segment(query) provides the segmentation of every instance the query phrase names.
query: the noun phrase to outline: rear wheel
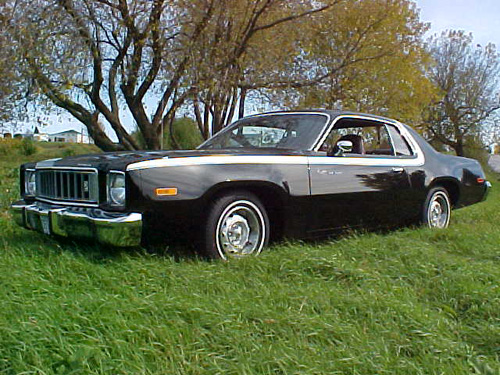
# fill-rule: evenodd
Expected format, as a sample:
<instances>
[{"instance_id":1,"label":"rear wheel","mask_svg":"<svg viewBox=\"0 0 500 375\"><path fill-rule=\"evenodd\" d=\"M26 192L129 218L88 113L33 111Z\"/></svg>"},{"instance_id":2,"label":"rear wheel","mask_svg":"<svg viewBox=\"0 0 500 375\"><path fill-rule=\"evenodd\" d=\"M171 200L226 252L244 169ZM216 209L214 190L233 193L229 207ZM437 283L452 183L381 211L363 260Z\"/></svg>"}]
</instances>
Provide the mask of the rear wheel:
<instances>
[{"instance_id":1,"label":"rear wheel","mask_svg":"<svg viewBox=\"0 0 500 375\"><path fill-rule=\"evenodd\" d=\"M451 214L451 206L449 196L445 188L435 187L429 191L423 208L422 219L423 224L431 228L442 229L448 227Z\"/></svg>"},{"instance_id":2,"label":"rear wheel","mask_svg":"<svg viewBox=\"0 0 500 375\"><path fill-rule=\"evenodd\" d=\"M226 194L217 199L211 206L206 220L204 238L204 248L206 255L210 258L227 260L233 258L238 258L255 255L258 255L267 244L269 239L269 221L267 213L264 207L260 201L254 194L244 191L238 191Z\"/></svg>"}]
</instances>

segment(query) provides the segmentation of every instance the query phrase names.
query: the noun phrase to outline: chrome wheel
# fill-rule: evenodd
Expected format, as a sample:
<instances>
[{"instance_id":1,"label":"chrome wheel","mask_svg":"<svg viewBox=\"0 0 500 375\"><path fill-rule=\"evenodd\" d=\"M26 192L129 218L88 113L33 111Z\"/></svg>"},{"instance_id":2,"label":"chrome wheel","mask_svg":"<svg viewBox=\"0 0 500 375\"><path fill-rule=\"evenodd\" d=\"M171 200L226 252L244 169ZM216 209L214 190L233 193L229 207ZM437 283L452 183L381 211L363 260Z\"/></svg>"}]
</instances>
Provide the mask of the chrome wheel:
<instances>
[{"instance_id":1,"label":"chrome wheel","mask_svg":"<svg viewBox=\"0 0 500 375\"><path fill-rule=\"evenodd\" d=\"M449 199L446 193L440 190L434 193L431 197L429 201L427 212L427 223L430 228L436 228L440 229L448 227L450 216L450 204Z\"/></svg>"},{"instance_id":2,"label":"chrome wheel","mask_svg":"<svg viewBox=\"0 0 500 375\"><path fill-rule=\"evenodd\" d=\"M227 257L239 257L259 254L264 246L266 235L266 228L264 216L258 206L247 200L238 200L228 205L221 214L216 227L216 243L217 249L223 259Z\"/></svg>"}]
</instances>

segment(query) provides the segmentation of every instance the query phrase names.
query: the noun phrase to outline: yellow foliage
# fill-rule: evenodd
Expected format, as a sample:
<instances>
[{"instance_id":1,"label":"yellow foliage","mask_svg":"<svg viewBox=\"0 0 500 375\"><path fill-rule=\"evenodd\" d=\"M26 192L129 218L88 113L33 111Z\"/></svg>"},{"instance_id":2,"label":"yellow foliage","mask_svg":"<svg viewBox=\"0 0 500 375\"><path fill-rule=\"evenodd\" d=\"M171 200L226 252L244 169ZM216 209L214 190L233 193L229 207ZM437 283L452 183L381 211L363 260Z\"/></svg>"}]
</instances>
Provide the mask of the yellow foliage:
<instances>
[{"instance_id":1,"label":"yellow foliage","mask_svg":"<svg viewBox=\"0 0 500 375\"><path fill-rule=\"evenodd\" d=\"M431 62L423 47L422 38L428 26L420 21L418 12L413 2L406 0L347 0L342 7L337 7L323 14L310 41L304 45L311 56L334 73L326 82L312 89L306 88L303 92L300 107L341 107L342 109L374 113L396 118L409 123L419 122L422 109L428 105L436 94L434 87L424 75L424 67Z\"/></svg>"}]
</instances>

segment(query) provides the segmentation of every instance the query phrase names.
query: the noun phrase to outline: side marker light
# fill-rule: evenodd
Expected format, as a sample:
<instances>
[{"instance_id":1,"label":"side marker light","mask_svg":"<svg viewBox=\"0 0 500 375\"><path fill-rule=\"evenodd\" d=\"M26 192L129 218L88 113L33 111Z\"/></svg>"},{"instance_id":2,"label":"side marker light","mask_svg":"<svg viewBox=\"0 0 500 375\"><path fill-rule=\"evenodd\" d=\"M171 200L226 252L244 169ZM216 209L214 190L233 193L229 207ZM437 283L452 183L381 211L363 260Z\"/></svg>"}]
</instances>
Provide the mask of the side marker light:
<instances>
[{"instance_id":1,"label":"side marker light","mask_svg":"<svg viewBox=\"0 0 500 375\"><path fill-rule=\"evenodd\" d=\"M157 188L155 191L156 195L159 196L176 196L178 193L178 189L176 188Z\"/></svg>"}]
</instances>

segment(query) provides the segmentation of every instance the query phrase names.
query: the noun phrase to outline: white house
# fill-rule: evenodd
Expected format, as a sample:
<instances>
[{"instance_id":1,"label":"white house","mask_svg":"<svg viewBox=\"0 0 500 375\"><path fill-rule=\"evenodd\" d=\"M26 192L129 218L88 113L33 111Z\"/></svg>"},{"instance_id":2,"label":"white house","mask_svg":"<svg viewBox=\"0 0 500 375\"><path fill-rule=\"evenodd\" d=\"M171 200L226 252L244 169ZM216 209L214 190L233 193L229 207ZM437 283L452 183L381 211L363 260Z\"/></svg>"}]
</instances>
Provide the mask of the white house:
<instances>
[{"instance_id":1,"label":"white house","mask_svg":"<svg viewBox=\"0 0 500 375\"><path fill-rule=\"evenodd\" d=\"M94 143L92 139L88 135L83 133L84 132L79 132L73 129L55 133L53 133L48 135L48 140L51 142L58 142L81 143L88 143L86 144Z\"/></svg>"}]
</instances>

